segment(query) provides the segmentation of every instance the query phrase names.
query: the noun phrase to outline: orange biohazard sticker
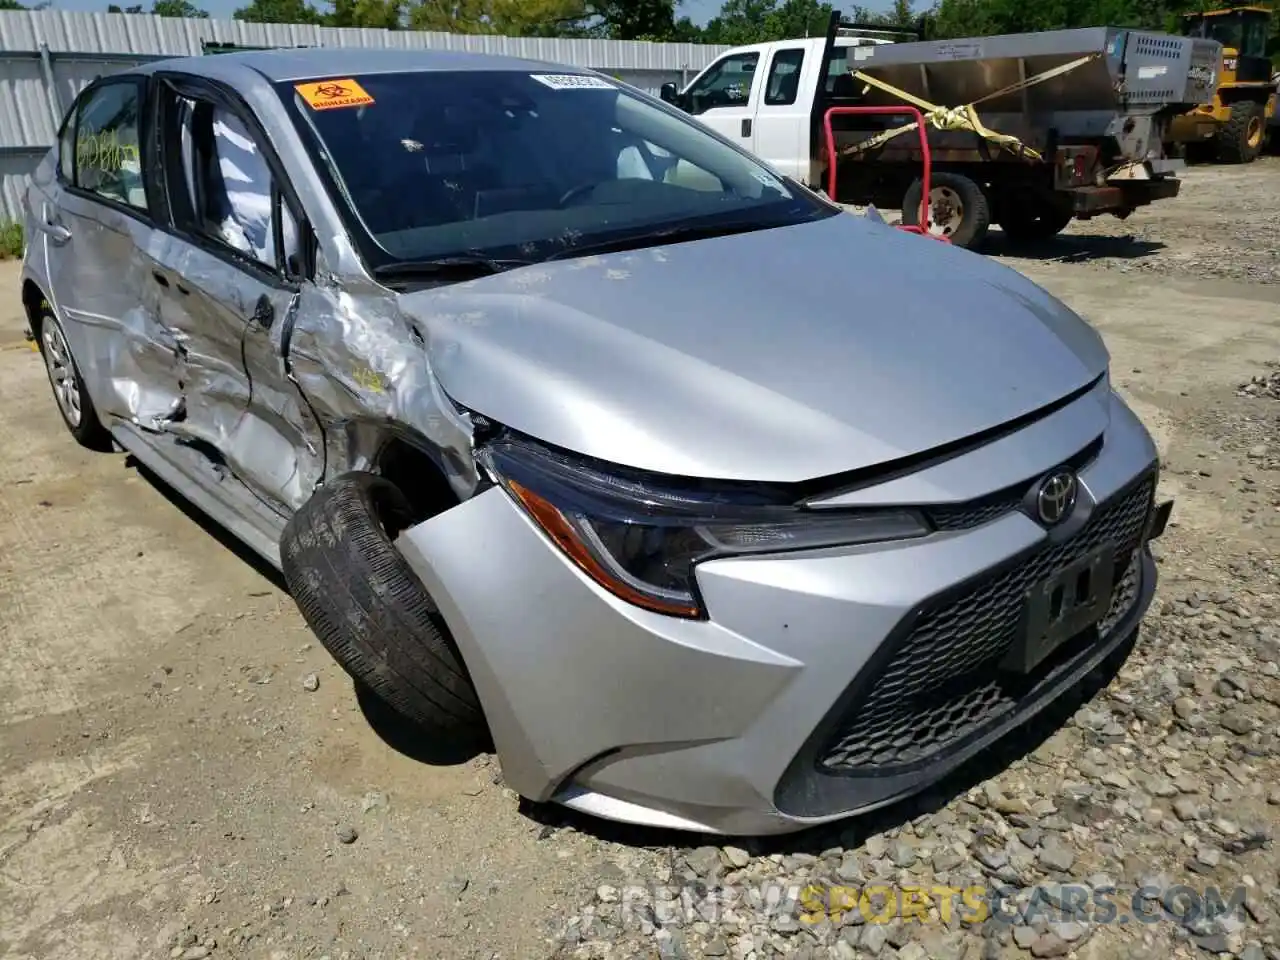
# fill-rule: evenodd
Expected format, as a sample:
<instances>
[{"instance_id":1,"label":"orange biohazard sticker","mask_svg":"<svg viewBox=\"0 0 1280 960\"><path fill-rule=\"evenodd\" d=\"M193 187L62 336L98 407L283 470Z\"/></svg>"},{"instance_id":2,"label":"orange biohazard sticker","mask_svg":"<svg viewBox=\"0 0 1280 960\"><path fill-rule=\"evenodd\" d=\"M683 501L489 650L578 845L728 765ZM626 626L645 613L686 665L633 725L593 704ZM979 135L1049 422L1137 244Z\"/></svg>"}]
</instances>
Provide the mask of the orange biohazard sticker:
<instances>
[{"instance_id":1,"label":"orange biohazard sticker","mask_svg":"<svg viewBox=\"0 0 1280 960\"><path fill-rule=\"evenodd\" d=\"M295 85L295 90L313 110L321 110L368 105L374 103L374 99L353 79L337 79Z\"/></svg>"}]
</instances>

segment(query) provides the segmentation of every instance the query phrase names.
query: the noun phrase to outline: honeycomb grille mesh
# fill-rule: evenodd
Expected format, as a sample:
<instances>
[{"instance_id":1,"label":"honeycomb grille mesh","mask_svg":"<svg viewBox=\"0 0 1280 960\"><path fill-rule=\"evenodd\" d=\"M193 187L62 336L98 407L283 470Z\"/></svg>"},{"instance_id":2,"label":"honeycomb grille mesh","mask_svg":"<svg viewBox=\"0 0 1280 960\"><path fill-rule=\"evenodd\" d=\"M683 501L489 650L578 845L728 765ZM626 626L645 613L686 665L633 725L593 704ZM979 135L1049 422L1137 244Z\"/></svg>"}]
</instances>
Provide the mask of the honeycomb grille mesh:
<instances>
[{"instance_id":1,"label":"honeycomb grille mesh","mask_svg":"<svg viewBox=\"0 0 1280 960\"><path fill-rule=\"evenodd\" d=\"M1036 687L1086 653L1124 617L1138 597L1141 563L1137 549L1153 500L1155 479L1149 474L1096 511L1080 532L1065 542L1043 548L1014 567L997 570L960 595L921 611L914 626L875 675L866 679L864 696L846 713L818 756L820 768L833 773L883 774L899 767L915 766L994 723L1014 709ZM1116 570L1122 573L1114 586L1109 610L1100 623L1062 646L1030 676L1014 676L997 670L1018 635L1025 594L1034 586L1108 542L1116 546Z\"/></svg>"}]
</instances>

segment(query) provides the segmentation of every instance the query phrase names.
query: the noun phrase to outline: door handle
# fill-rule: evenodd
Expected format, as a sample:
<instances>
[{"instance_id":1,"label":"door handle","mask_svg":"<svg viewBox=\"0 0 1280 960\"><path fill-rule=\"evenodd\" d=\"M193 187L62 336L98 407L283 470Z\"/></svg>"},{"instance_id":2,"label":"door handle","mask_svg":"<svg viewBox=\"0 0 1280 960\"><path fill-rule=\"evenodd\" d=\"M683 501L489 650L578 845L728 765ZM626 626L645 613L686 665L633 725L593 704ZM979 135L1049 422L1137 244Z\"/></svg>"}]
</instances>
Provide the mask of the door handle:
<instances>
[{"instance_id":1,"label":"door handle","mask_svg":"<svg viewBox=\"0 0 1280 960\"><path fill-rule=\"evenodd\" d=\"M47 235L55 244L60 245L67 243L72 237L71 231L65 226L47 218L42 221L38 222L39 229Z\"/></svg>"},{"instance_id":2,"label":"door handle","mask_svg":"<svg viewBox=\"0 0 1280 960\"><path fill-rule=\"evenodd\" d=\"M166 288L170 286L170 282L164 274L158 270L153 270L152 275L158 285Z\"/></svg>"},{"instance_id":3,"label":"door handle","mask_svg":"<svg viewBox=\"0 0 1280 960\"><path fill-rule=\"evenodd\" d=\"M41 218L36 227L49 236L54 243L59 245L64 244L71 239L72 233L60 220L57 215L56 210L48 201L41 204Z\"/></svg>"},{"instance_id":4,"label":"door handle","mask_svg":"<svg viewBox=\"0 0 1280 960\"><path fill-rule=\"evenodd\" d=\"M752 126L752 120L749 118L744 118L741 123L741 136L745 138L751 136Z\"/></svg>"}]
</instances>

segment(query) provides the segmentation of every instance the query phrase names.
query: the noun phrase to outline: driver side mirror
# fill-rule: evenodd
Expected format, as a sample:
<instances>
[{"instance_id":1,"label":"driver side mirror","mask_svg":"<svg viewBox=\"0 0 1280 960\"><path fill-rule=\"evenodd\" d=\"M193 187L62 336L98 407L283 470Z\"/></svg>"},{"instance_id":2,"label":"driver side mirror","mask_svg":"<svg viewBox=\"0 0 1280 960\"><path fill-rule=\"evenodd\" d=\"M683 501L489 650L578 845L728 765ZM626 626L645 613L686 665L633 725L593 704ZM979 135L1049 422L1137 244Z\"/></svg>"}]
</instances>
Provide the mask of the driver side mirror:
<instances>
[{"instance_id":1,"label":"driver side mirror","mask_svg":"<svg viewBox=\"0 0 1280 960\"><path fill-rule=\"evenodd\" d=\"M666 82L661 85L659 92L660 99L669 104L676 106L680 106L678 93L676 84L673 82Z\"/></svg>"}]
</instances>

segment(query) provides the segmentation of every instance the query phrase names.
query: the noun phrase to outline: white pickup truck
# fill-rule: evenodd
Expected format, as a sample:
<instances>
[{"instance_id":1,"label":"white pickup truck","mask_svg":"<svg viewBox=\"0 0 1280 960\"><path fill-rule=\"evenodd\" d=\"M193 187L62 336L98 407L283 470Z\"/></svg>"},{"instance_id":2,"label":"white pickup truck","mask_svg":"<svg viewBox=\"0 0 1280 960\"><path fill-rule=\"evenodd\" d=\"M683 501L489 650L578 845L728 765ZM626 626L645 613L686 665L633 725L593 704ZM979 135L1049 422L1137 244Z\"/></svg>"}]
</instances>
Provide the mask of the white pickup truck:
<instances>
[{"instance_id":1,"label":"white pickup truck","mask_svg":"<svg viewBox=\"0 0 1280 960\"><path fill-rule=\"evenodd\" d=\"M1209 41L1107 27L929 42L906 31L845 25L837 11L825 36L743 46L725 52L681 90L667 83L660 97L696 117L701 123L754 153L778 172L816 189L832 193L824 119L830 107L903 107L903 98L854 76L855 70L931 104L951 109L979 101L983 128L1015 138L1013 149L971 129L927 130L931 173L928 201L922 204L925 149L914 131L868 149L857 146L873 135L910 122L907 116L832 115L831 124L837 153L834 200L903 211L904 225L924 223L928 232L964 247L979 247L992 223L1002 227L1007 243L1044 241L1072 221L1109 213L1124 219L1138 207L1179 194L1180 182L1174 174L1185 164L1163 153L1163 131L1169 117L1212 95L1216 81L1212 66L1221 46Z\"/></svg>"},{"instance_id":2,"label":"white pickup truck","mask_svg":"<svg viewBox=\"0 0 1280 960\"><path fill-rule=\"evenodd\" d=\"M821 187L822 157L811 154L814 119L820 121L819 102L835 95L840 78L849 74L851 48L891 43L896 36L908 35L903 31L856 26L839 26L834 38L819 37L763 43L733 48L707 67L681 92L670 82L662 87L661 98L697 117L700 122L762 158L781 173L810 186ZM818 95L820 81L823 97Z\"/></svg>"}]
</instances>

